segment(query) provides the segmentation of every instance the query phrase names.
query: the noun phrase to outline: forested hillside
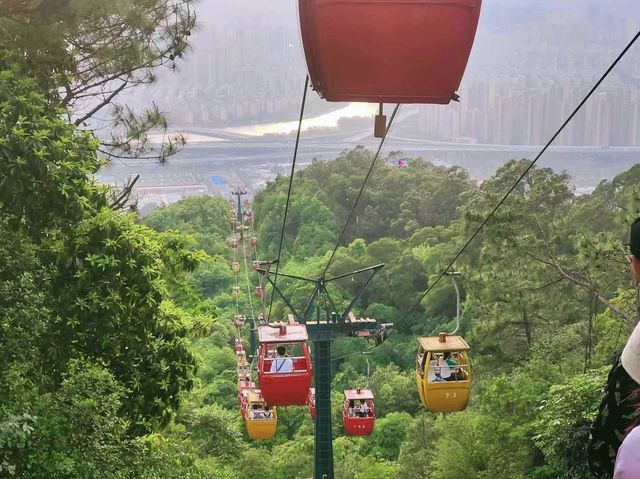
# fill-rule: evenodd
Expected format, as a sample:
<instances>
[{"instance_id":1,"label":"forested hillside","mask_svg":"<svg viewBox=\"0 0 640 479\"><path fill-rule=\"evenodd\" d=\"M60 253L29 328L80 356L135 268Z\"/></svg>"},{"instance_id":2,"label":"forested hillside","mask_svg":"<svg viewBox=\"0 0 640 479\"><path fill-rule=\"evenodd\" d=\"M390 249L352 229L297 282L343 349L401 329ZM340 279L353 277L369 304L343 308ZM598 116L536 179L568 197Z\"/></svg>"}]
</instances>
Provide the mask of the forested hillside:
<instances>
[{"instance_id":1,"label":"forested hillside","mask_svg":"<svg viewBox=\"0 0 640 479\"><path fill-rule=\"evenodd\" d=\"M139 478L184 477L308 478L312 474L313 426L306 407L282 408L275 439L249 443L238 409L232 322L234 311L227 200L220 198L192 198L154 212L140 224L135 214L113 207L111 191L94 183L90 175L100 167L95 139L60 118L61 109L38 92L34 82L6 69L0 76L1 217L0 360L0 445L2 476L23 478L62 477ZM584 446L609 361L628 336L636 301L623 243L627 223L637 215L638 167L599 185L591 195L575 197L565 175L536 167L455 266L462 272L463 302L462 333L471 344L476 376L470 408L464 412L440 416L424 411L418 400L414 378L415 336L453 329L455 305L453 286L445 279L418 304L421 294L524 167L527 160L509 162L479 186L463 171L410 158L407 168L379 165L329 273L338 274L382 262L387 264L356 306L357 313L395 324L395 332L378 348L358 339L341 339L334 345L334 420L336 475L341 478L579 478L587 476ZM356 148L329 162L318 161L296 175L281 270L312 277L321 272L373 153ZM377 424L370 438L347 438L341 433L341 390L368 382L376 397ZM287 178L278 178L254 199L261 257L273 259L279 236ZM338 284L334 299L344 304L363 279L354 276ZM308 290L285 280L282 285L297 304L305 300ZM271 318L283 318L287 310L276 302ZM366 379L366 359L372 370Z\"/></svg>"},{"instance_id":2,"label":"forested hillside","mask_svg":"<svg viewBox=\"0 0 640 479\"><path fill-rule=\"evenodd\" d=\"M639 171L636 167L601 185L589 196L574 196L567 175L536 167L455 266L462 272L463 300L462 333L470 344L477 377L468 411L441 416L424 411L418 400L414 378L415 336L454 329L455 292L446 278L414 309L421 294L526 165L526 160L509 162L481 185L476 185L462 169L438 167L414 158L406 169L383 165L378 168L359 206L357 217L329 272L338 274L382 262L386 265L356 308L359 313L395 324L396 331L386 342L363 355L372 345L357 339L339 339L335 346L334 421L336 476L342 478L464 478L587 477L585 448L590 425L612 355L621 349L630 331L636 301L623 244L627 222L637 214L636 185ZM207 305L217 318L212 336L194 343L202 359L197 390L189 396L190 407L215 411L221 424L233 424L234 436L208 436L213 445L199 447L203 457L214 452L231 470L248 477L306 478L312 473L312 424L306 407L292 407L280 412L280 423L274 440L249 443L243 433L236 397L231 325L233 316L231 254L220 228L226 228L228 207L224 199L194 198L154 212L144 222L156 230L185 229L198 237L197 246L210 252L209 260L171 289L174 300L189 310ZM312 278L322 271L373 153L357 148L330 162L316 162L295 176L282 271ZM355 439L343 436L339 411L343 389L366 383L366 357L372 366L369 383L375 395L378 420L372 437ZM281 177L254 198L262 258L273 258L276 253L288 179ZM201 438L201 424L194 423L192 409L170 429ZM335 296L344 302L359 286L359 277L342 282ZM298 303L307 298L304 286L285 281L283 287ZM277 319L287 313L282 304L276 303L271 316Z\"/></svg>"},{"instance_id":3,"label":"forested hillside","mask_svg":"<svg viewBox=\"0 0 640 479\"><path fill-rule=\"evenodd\" d=\"M178 135L159 145L150 144L149 133L167 134L167 121L155 105L138 112L117 101L119 94L133 87L155 82L157 67L173 69L186 52L194 21L192 0L84 0L80 2L0 2L0 478L41 479L236 479L307 479L313 474L313 426L307 407L279 408L279 425L273 440L249 441L240 415L237 397L232 256L227 198L192 197L140 218L130 195L137 178L115 188L97 184L94 176L107 162L133 158L162 165L184 142ZM587 478L585 445L609 363L626 341L636 316L638 296L628 270L625 236L629 223L639 215L640 165L600 184L592 194L576 197L565 174L534 167L456 263L463 303L460 333L469 341L475 374L472 398L467 411L443 416L425 412L417 396L414 372L417 337L454 329L456 294L447 276L422 298L446 265L527 166L528 160L511 160L480 185L461 168L446 168L393 151L376 169L328 272L335 276L382 262L386 265L355 306L355 312L395 326L384 344L349 337L337 340L333 349L334 446L336 477L343 479ZM331 161L317 161L295 175L280 271L308 277L320 274L348 217L373 154L359 146ZM254 198L259 254L265 261L276 258L289 178L278 177ZM373 434L363 439L343 436L340 411L343 389L368 384L375 394L377 419ZM333 299L344 307L365 279L349 275L332 287ZM287 278L279 284L297 307L306 301L310 289ZM288 310L277 300L270 311L272 320L285 319ZM248 298L243 292L238 306L245 311Z\"/></svg>"}]
</instances>

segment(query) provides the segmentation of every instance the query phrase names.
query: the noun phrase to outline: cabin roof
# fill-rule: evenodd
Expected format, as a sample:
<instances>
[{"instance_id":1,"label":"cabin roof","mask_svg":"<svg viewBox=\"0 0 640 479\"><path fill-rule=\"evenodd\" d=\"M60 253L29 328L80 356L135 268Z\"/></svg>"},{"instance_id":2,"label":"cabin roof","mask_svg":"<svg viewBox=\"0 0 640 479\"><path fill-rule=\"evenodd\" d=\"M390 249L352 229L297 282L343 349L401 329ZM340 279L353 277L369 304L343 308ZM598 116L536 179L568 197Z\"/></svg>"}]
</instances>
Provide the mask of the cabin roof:
<instances>
[{"instance_id":1,"label":"cabin roof","mask_svg":"<svg viewBox=\"0 0 640 479\"><path fill-rule=\"evenodd\" d=\"M431 337L420 337L416 339L425 350L437 352L454 351L465 351L470 349L469 345L466 342L461 336L446 336L446 341L441 343L438 336L433 336Z\"/></svg>"},{"instance_id":2,"label":"cabin roof","mask_svg":"<svg viewBox=\"0 0 640 479\"><path fill-rule=\"evenodd\" d=\"M371 390L363 388L356 389L349 389L344 391L346 399L351 400L365 400L374 399L374 396Z\"/></svg>"},{"instance_id":3,"label":"cabin roof","mask_svg":"<svg viewBox=\"0 0 640 479\"><path fill-rule=\"evenodd\" d=\"M253 389L249 391L248 396L248 400L253 403L256 402L264 402L260 389Z\"/></svg>"},{"instance_id":4,"label":"cabin roof","mask_svg":"<svg viewBox=\"0 0 640 479\"><path fill-rule=\"evenodd\" d=\"M305 325L297 323L293 324L283 324L264 325L258 328L259 343L283 343L302 342L308 340L308 333Z\"/></svg>"}]
</instances>

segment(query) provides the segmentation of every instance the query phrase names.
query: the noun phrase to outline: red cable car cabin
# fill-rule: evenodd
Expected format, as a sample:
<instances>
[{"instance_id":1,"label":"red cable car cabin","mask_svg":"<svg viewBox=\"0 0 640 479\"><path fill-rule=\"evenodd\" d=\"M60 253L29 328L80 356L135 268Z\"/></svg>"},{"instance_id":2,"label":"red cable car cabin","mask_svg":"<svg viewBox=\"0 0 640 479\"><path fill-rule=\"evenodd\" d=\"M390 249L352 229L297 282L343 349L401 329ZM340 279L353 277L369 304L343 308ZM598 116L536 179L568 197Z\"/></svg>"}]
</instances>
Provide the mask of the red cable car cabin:
<instances>
[{"instance_id":1,"label":"red cable car cabin","mask_svg":"<svg viewBox=\"0 0 640 479\"><path fill-rule=\"evenodd\" d=\"M292 323L275 326L266 325L258 327L258 336L260 347L258 369L259 382L264 399L270 405L278 406L295 405L305 405L311 383L311 367L309 351L306 343L308 336L305 324ZM278 350L285 353L284 357L278 354Z\"/></svg>"},{"instance_id":2,"label":"red cable car cabin","mask_svg":"<svg viewBox=\"0 0 640 479\"><path fill-rule=\"evenodd\" d=\"M307 399L307 403L309 407L309 411L312 419L315 423L316 413L315 391L315 388L310 388L309 390L309 394Z\"/></svg>"},{"instance_id":3,"label":"red cable car cabin","mask_svg":"<svg viewBox=\"0 0 640 479\"><path fill-rule=\"evenodd\" d=\"M481 0L298 0L301 32L309 74L315 90L328 101L354 101L378 103L428 103L447 104L456 96L473 44L481 7Z\"/></svg>"},{"instance_id":4,"label":"red cable car cabin","mask_svg":"<svg viewBox=\"0 0 640 479\"><path fill-rule=\"evenodd\" d=\"M344 391L345 397L343 412L343 419L345 434L352 436L361 436L370 435L373 431L375 420L375 410L373 401L374 397L372 392L368 389L360 388Z\"/></svg>"},{"instance_id":5,"label":"red cable car cabin","mask_svg":"<svg viewBox=\"0 0 640 479\"><path fill-rule=\"evenodd\" d=\"M234 322L235 326L240 327L244 324L246 320L246 316L242 315L234 315Z\"/></svg>"},{"instance_id":6,"label":"red cable car cabin","mask_svg":"<svg viewBox=\"0 0 640 479\"><path fill-rule=\"evenodd\" d=\"M248 397L250 390L251 389L241 389L243 390L239 391L238 397L240 405L242 419L245 420L245 414L247 410L248 406Z\"/></svg>"}]
</instances>

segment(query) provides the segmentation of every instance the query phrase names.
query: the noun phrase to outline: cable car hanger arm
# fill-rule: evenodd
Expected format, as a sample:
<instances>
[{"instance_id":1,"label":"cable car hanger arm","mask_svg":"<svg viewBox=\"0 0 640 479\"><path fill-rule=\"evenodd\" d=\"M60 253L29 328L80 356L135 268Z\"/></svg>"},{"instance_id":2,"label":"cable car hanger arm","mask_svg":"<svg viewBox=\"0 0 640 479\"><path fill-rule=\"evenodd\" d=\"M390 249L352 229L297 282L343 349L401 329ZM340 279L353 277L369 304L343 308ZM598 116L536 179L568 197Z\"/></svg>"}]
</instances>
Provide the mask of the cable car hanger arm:
<instances>
[{"instance_id":1,"label":"cable car hanger arm","mask_svg":"<svg viewBox=\"0 0 640 479\"><path fill-rule=\"evenodd\" d=\"M376 270L376 271L384 267L386 265L382 263L380 264L374 265L369 267L358 270L340 275L329 278L324 280L326 283L330 282L347 277L366 272L372 270Z\"/></svg>"},{"instance_id":2,"label":"cable car hanger arm","mask_svg":"<svg viewBox=\"0 0 640 479\"><path fill-rule=\"evenodd\" d=\"M273 298L273 293L277 292L280 297L285 303L290 310L291 310L295 317L298 322L300 322L300 315L290 302L277 286L275 282L271 279L269 275L265 275L265 277L272 286L272 296Z\"/></svg>"},{"instance_id":3,"label":"cable car hanger arm","mask_svg":"<svg viewBox=\"0 0 640 479\"><path fill-rule=\"evenodd\" d=\"M280 276L299 280L307 282L315 283L317 280L299 276L284 273L278 272L271 272L271 271L260 268L256 270L261 274L268 278L268 277L272 275L275 276Z\"/></svg>"},{"instance_id":4,"label":"cable car hanger arm","mask_svg":"<svg viewBox=\"0 0 640 479\"><path fill-rule=\"evenodd\" d=\"M366 281L358 291L354 297L351 302L345 310L341 317L346 320L346 318L356 303L360 298L362 294L378 271L384 267L384 264L379 264L374 266L360 270L354 273L359 273L367 271L371 271L371 273ZM332 280L337 279L337 278L332 278ZM341 276L344 277L345 275Z\"/></svg>"}]
</instances>

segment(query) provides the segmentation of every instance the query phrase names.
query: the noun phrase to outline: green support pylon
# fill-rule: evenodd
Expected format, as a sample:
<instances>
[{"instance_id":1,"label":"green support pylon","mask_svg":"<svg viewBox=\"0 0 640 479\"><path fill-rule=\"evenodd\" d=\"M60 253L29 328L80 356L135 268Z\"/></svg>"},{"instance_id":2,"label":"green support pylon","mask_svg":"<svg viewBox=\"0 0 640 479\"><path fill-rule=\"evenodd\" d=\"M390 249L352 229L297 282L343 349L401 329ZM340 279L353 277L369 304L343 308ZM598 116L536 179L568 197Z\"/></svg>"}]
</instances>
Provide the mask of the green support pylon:
<instances>
[{"instance_id":1,"label":"green support pylon","mask_svg":"<svg viewBox=\"0 0 640 479\"><path fill-rule=\"evenodd\" d=\"M314 479L334 479L332 439L331 385L332 381L331 364L331 331L328 324L327 327L318 329L313 340L313 367L316 404L315 438L314 447Z\"/></svg>"},{"instance_id":2,"label":"green support pylon","mask_svg":"<svg viewBox=\"0 0 640 479\"><path fill-rule=\"evenodd\" d=\"M370 267L326 279L324 278L313 279L281 273L277 275L314 284L315 288L301 313L297 310L270 277L271 271L259 268L258 272L262 274L291 311L297 321L306 325L310 341L313 343L313 372L315 392L316 415L314 439L314 479L334 479L334 473L332 439L332 416L331 393L332 375L331 352L331 343L337 334L359 337L368 337L370 333L392 325L380 325L373 319L351 320L349 314L374 276L384 265L379 264ZM361 273L369 273L369 276L345 310L340 312L326 288L328 283ZM321 319L320 310L324 310L327 318ZM315 306L316 320L310 320Z\"/></svg>"}]
</instances>

